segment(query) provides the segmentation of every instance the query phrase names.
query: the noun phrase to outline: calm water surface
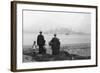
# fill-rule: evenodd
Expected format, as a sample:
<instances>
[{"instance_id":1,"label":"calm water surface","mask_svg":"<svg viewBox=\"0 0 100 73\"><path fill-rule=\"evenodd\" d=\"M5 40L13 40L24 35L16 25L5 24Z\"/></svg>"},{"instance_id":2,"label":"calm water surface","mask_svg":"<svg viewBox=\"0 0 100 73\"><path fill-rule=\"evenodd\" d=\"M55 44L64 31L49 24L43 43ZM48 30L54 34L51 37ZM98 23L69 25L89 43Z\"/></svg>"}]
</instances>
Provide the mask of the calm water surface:
<instances>
[{"instance_id":1,"label":"calm water surface","mask_svg":"<svg viewBox=\"0 0 100 73\"><path fill-rule=\"evenodd\" d=\"M90 43L90 38L91 40L90 35L81 35L75 34L69 35L61 34L57 34L57 37L60 39L61 45L70 44L84 43ZM23 33L23 38L22 36L23 40L23 46L32 45L34 40L35 42L37 39L38 34L32 33L34 34L30 33ZM47 45L52 38L53 38L53 34L43 34L45 38L46 42Z\"/></svg>"}]
</instances>

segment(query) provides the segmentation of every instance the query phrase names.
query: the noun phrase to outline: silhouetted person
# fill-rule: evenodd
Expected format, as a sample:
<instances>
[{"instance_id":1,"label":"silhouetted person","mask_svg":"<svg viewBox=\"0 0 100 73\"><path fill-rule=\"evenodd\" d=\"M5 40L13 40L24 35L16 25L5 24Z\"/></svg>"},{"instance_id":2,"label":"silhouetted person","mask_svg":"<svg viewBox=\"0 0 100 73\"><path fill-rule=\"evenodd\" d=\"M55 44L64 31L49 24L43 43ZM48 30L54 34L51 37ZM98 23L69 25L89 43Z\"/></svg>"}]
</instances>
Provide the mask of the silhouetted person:
<instances>
[{"instance_id":1,"label":"silhouetted person","mask_svg":"<svg viewBox=\"0 0 100 73\"><path fill-rule=\"evenodd\" d=\"M60 42L58 38L57 39L56 34L54 34L54 36L50 42L49 45L51 46L52 50L52 54L54 55L58 55L60 50Z\"/></svg>"},{"instance_id":2,"label":"silhouetted person","mask_svg":"<svg viewBox=\"0 0 100 73\"><path fill-rule=\"evenodd\" d=\"M39 47L39 54L44 54L45 52L45 50L43 46L45 45L45 43L44 36L43 36L41 31L38 33L40 33L37 38L37 44Z\"/></svg>"}]
</instances>

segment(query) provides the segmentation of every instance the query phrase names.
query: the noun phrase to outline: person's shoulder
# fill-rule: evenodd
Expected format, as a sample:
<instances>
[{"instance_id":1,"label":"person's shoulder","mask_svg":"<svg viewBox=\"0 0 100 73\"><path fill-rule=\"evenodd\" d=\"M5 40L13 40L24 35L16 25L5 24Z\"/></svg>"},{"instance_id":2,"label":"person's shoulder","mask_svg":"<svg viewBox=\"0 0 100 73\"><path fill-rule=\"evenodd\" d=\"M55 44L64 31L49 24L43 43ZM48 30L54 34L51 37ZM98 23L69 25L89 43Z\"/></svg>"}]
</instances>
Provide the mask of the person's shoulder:
<instances>
[{"instance_id":1,"label":"person's shoulder","mask_svg":"<svg viewBox=\"0 0 100 73\"><path fill-rule=\"evenodd\" d=\"M55 39L53 36L52 40Z\"/></svg>"},{"instance_id":2,"label":"person's shoulder","mask_svg":"<svg viewBox=\"0 0 100 73\"><path fill-rule=\"evenodd\" d=\"M43 36L45 35L40 35Z\"/></svg>"},{"instance_id":3,"label":"person's shoulder","mask_svg":"<svg viewBox=\"0 0 100 73\"><path fill-rule=\"evenodd\" d=\"M40 34L37 36L42 36Z\"/></svg>"},{"instance_id":4,"label":"person's shoulder","mask_svg":"<svg viewBox=\"0 0 100 73\"><path fill-rule=\"evenodd\" d=\"M57 38L55 39L59 40L61 39Z\"/></svg>"},{"instance_id":5,"label":"person's shoulder","mask_svg":"<svg viewBox=\"0 0 100 73\"><path fill-rule=\"evenodd\" d=\"M36 35L39 36L41 34Z\"/></svg>"},{"instance_id":6,"label":"person's shoulder","mask_svg":"<svg viewBox=\"0 0 100 73\"><path fill-rule=\"evenodd\" d=\"M59 39L56 37L54 37L54 39Z\"/></svg>"},{"instance_id":7,"label":"person's shoulder","mask_svg":"<svg viewBox=\"0 0 100 73\"><path fill-rule=\"evenodd\" d=\"M53 41L55 39L53 38L50 40Z\"/></svg>"},{"instance_id":8,"label":"person's shoulder","mask_svg":"<svg viewBox=\"0 0 100 73\"><path fill-rule=\"evenodd\" d=\"M37 35L38 38L40 35Z\"/></svg>"}]
</instances>

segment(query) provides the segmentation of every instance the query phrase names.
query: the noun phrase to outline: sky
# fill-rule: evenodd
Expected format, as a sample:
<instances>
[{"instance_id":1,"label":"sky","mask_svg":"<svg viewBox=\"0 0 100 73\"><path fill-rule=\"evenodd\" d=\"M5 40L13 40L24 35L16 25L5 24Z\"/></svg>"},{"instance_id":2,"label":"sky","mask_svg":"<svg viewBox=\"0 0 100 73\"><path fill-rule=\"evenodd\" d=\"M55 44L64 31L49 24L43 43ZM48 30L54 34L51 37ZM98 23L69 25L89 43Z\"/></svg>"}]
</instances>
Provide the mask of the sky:
<instances>
[{"instance_id":1,"label":"sky","mask_svg":"<svg viewBox=\"0 0 100 73\"><path fill-rule=\"evenodd\" d=\"M74 30L72 31L83 32L90 33L91 29L91 14L89 13L84 13L68 12L60 12L44 11L32 11L24 10L23 13L23 28L24 32L28 32L41 31L47 31L53 29L66 28Z\"/></svg>"}]
</instances>

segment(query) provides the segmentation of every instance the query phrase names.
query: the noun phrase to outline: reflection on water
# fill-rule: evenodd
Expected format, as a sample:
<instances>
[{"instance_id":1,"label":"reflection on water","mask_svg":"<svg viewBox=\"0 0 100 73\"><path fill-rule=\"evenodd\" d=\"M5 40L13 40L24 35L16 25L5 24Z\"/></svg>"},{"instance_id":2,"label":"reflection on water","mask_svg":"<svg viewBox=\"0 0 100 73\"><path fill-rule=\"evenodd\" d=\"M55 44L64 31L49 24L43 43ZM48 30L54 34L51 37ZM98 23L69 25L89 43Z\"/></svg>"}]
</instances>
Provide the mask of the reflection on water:
<instances>
[{"instance_id":1,"label":"reflection on water","mask_svg":"<svg viewBox=\"0 0 100 73\"><path fill-rule=\"evenodd\" d=\"M61 45L67 44L71 44L84 43L90 43L90 38L91 40L90 36L90 35L83 34L85 35L81 34L83 35L75 34L69 35L61 34L57 34L57 37L60 39ZM33 33L34 34L30 33L23 33L23 44L24 46L28 45L32 45L34 40L35 42L37 40L38 32L37 34ZM52 39L53 35L54 34L43 34L45 38L46 42L47 45L48 43L51 39Z\"/></svg>"}]
</instances>

